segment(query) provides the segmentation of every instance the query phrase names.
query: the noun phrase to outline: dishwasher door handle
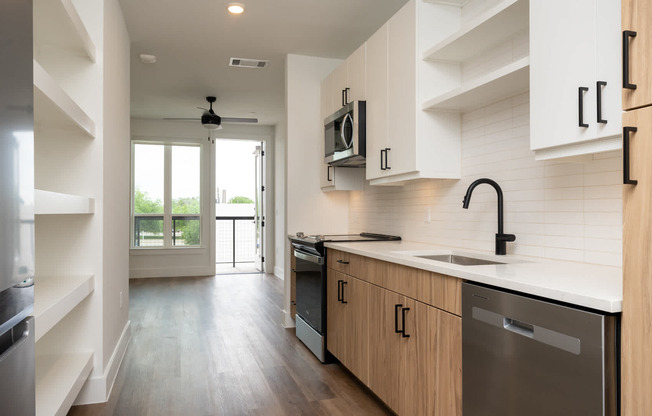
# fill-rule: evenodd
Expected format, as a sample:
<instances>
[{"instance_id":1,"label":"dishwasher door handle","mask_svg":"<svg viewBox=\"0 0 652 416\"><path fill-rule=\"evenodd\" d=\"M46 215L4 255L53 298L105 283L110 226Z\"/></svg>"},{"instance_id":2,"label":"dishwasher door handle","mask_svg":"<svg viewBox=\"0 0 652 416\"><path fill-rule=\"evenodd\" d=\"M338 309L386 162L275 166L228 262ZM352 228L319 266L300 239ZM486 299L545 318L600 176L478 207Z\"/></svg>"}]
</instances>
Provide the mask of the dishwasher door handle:
<instances>
[{"instance_id":1,"label":"dishwasher door handle","mask_svg":"<svg viewBox=\"0 0 652 416\"><path fill-rule=\"evenodd\" d=\"M503 319L503 327L507 330L530 338L534 338L534 326L520 321L505 317Z\"/></svg>"},{"instance_id":2,"label":"dishwasher door handle","mask_svg":"<svg viewBox=\"0 0 652 416\"><path fill-rule=\"evenodd\" d=\"M31 329L29 321L23 321L11 329L12 333L11 336L12 340L11 344L6 347L3 351L0 351L0 362L2 361L10 355L24 343L26 342L30 334Z\"/></svg>"}]
</instances>

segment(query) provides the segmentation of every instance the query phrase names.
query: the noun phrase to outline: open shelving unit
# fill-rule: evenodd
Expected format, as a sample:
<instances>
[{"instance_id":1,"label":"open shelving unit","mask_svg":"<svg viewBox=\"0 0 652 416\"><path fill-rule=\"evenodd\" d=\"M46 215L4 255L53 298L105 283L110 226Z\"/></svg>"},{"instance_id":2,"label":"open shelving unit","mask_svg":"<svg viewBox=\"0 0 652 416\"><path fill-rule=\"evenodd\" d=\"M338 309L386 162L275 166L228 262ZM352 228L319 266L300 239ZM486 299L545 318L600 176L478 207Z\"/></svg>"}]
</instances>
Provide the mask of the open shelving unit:
<instances>
[{"instance_id":1,"label":"open shelving unit","mask_svg":"<svg viewBox=\"0 0 652 416\"><path fill-rule=\"evenodd\" d=\"M515 39L521 40L521 46L525 45L527 32L529 28L529 2L525 0L503 0L467 21L460 24L461 28L423 51L421 55L423 61L434 65L443 64L456 66L459 82L457 86L451 90L428 97L421 104L422 110L431 111L466 112L529 90L529 55L522 50L515 52ZM488 68L480 74L467 79L462 76L463 68L467 63L486 57L488 62L498 59L500 66ZM427 3L449 5L452 3L433 0L421 0ZM462 6L467 2L453 2ZM499 51L500 57L491 55Z\"/></svg>"},{"instance_id":2,"label":"open shelving unit","mask_svg":"<svg viewBox=\"0 0 652 416\"><path fill-rule=\"evenodd\" d=\"M93 368L93 352L76 352L76 353L52 355L37 355L36 378L36 415L65 416L69 410Z\"/></svg>"},{"instance_id":3,"label":"open shelving unit","mask_svg":"<svg viewBox=\"0 0 652 416\"><path fill-rule=\"evenodd\" d=\"M499 100L527 91L529 87L529 58L523 58L499 69L464 83L456 89L424 102L422 106L422 110L443 110L464 112L479 108Z\"/></svg>"},{"instance_id":4,"label":"open shelving unit","mask_svg":"<svg viewBox=\"0 0 652 416\"><path fill-rule=\"evenodd\" d=\"M37 342L41 338L66 316L89 295L94 291L95 283L93 275L79 275L81 276L49 277L38 276L39 281L35 288L35 303L34 314L36 322L35 329L35 337Z\"/></svg>"},{"instance_id":5,"label":"open shelving unit","mask_svg":"<svg viewBox=\"0 0 652 416\"><path fill-rule=\"evenodd\" d=\"M477 55L512 37L516 34L528 29L529 9L527 0L505 0L471 20L460 30L426 50L422 55L422 59L426 60L450 62L464 62Z\"/></svg>"},{"instance_id":6,"label":"open shelving unit","mask_svg":"<svg viewBox=\"0 0 652 416\"><path fill-rule=\"evenodd\" d=\"M95 122L59 85L35 59L34 64L35 109L39 116L34 120L38 124L49 128L64 129L76 129L90 138L95 138Z\"/></svg>"},{"instance_id":7,"label":"open shelving unit","mask_svg":"<svg viewBox=\"0 0 652 416\"><path fill-rule=\"evenodd\" d=\"M80 214L93 214L95 202L94 198L49 191L35 189L35 215L42 215Z\"/></svg>"},{"instance_id":8,"label":"open shelving unit","mask_svg":"<svg viewBox=\"0 0 652 416\"><path fill-rule=\"evenodd\" d=\"M96 61L98 50L88 29L97 29L92 20L103 5L101 1L79 0L34 0L34 99L35 155L35 190L36 264L34 307L36 347L36 411L39 416L66 415L93 370L97 338L91 333L92 328L101 324L101 315L96 313L99 303L94 297L96 285L101 285L101 277L96 277L98 265L88 260L102 235L93 225L102 218L95 217L95 188L102 188L87 172L87 167L97 163L95 148L101 145L101 133L97 131L97 115L93 117L93 106L88 104L96 98L89 95L101 88L102 72ZM70 256L56 255L57 246L75 243L69 247L76 253ZM83 155L86 164L68 163L69 159Z\"/></svg>"}]
</instances>

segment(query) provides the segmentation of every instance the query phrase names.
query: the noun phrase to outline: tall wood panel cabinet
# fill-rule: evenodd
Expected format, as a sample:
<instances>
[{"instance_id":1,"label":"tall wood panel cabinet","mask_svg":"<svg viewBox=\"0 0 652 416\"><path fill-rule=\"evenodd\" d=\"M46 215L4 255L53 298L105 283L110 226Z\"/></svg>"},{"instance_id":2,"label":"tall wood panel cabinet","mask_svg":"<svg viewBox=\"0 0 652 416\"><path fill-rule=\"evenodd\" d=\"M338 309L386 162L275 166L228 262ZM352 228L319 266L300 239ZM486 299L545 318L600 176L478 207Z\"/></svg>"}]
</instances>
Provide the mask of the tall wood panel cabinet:
<instances>
[{"instance_id":1,"label":"tall wood panel cabinet","mask_svg":"<svg viewBox=\"0 0 652 416\"><path fill-rule=\"evenodd\" d=\"M623 149L624 153L623 222L623 290L621 376L621 411L623 416L648 415L652 406L652 356L649 351L652 340L652 251L652 76L649 69L649 64L652 53L652 2L639 0L622 0L623 59L625 72L623 78L623 108L629 110L623 114Z\"/></svg>"}]
</instances>

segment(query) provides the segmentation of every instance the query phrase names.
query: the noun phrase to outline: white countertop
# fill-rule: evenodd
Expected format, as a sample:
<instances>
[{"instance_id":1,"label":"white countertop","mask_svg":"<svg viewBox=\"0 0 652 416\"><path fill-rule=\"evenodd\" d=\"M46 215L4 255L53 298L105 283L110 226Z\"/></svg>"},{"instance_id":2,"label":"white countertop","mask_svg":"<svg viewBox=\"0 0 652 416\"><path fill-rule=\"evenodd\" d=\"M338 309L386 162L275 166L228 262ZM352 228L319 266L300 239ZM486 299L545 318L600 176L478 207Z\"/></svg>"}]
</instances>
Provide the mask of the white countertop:
<instances>
[{"instance_id":1,"label":"white countertop","mask_svg":"<svg viewBox=\"0 0 652 416\"><path fill-rule=\"evenodd\" d=\"M324 243L326 247L385 261L448 275L471 281L482 283L612 313L622 311L622 268L580 263L556 261L538 258L509 255L503 256L474 252L470 250L452 248L405 241L391 242ZM451 250L455 254L465 255L503 262L508 264L465 266L418 258L413 255L450 254Z\"/></svg>"}]
</instances>

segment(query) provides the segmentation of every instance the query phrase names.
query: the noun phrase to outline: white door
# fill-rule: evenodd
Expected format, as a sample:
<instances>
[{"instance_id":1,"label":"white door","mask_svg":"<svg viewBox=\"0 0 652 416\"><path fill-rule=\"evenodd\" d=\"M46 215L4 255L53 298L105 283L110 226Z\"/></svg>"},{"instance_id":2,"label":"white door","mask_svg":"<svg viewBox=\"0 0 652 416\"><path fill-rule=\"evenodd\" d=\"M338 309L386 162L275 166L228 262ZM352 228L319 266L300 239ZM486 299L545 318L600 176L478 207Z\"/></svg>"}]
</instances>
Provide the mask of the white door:
<instances>
[{"instance_id":1,"label":"white door","mask_svg":"<svg viewBox=\"0 0 652 416\"><path fill-rule=\"evenodd\" d=\"M265 187L264 182L264 173L265 169L263 143L261 142L260 146L256 146L255 157L255 185L256 189L255 196L255 208L254 221L256 225L255 228L255 247L256 253L254 262L257 269L264 272L264 244L265 222L264 199L264 191Z\"/></svg>"}]
</instances>

